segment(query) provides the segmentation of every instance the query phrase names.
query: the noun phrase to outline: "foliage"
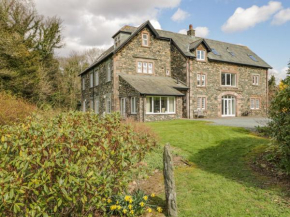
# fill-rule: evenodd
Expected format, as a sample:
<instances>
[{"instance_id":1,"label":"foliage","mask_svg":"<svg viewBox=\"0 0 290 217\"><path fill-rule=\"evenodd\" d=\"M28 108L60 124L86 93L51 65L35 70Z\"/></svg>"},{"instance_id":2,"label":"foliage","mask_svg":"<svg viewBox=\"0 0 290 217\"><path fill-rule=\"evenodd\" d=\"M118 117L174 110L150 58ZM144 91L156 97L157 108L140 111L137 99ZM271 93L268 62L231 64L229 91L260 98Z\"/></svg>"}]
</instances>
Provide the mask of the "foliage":
<instances>
[{"instance_id":1,"label":"foliage","mask_svg":"<svg viewBox=\"0 0 290 217\"><path fill-rule=\"evenodd\" d=\"M276 84L276 79L274 75L271 75L271 76L268 82L268 89L269 89L268 93L269 99L269 101L270 103L275 96L278 90L278 88Z\"/></svg>"},{"instance_id":2,"label":"foliage","mask_svg":"<svg viewBox=\"0 0 290 217\"><path fill-rule=\"evenodd\" d=\"M287 173L290 173L290 75L290 61L289 63L289 69L286 78L280 82L279 86L279 90L275 97L271 103L269 115L272 120L269 124L271 131L271 137L274 139L273 144L278 146L277 158L279 156L280 160L279 161L279 166L286 170Z\"/></svg>"},{"instance_id":3,"label":"foliage","mask_svg":"<svg viewBox=\"0 0 290 217\"><path fill-rule=\"evenodd\" d=\"M0 90L8 90L12 93L30 100L38 104L51 101L51 95L54 89L55 81L55 75L58 70L58 63L54 56L54 50L62 47L61 26L61 21L55 17L43 19L45 17L38 15L36 10L31 1L12 0L0 0L0 66Z\"/></svg>"},{"instance_id":4,"label":"foliage","mask_svg":"<svg viewBox=\"0 0 290 217\"><path fill-rule=\"evenodd\" d=\"M16 98L16 97L4 92L0 92L0 125L12 124L13 123L23 121L26 117L30 115L37 110L36 106L33 105L20 98Z\"/></svg>"},{"instance_id":5,"label":"foliage","mask_svg":"<svg viewBox=\"0 0 290 217\"><path fill-rule=\"evenodd\" d=\"M284 189L282 185L277 184L277 179L273 180L264 176L260 176L255 172L253 172L250 166L252 161L256 158L257 150L263 151L268 148L269 140L265 138L257 137L250 132L242 128L222 126L216 126L204 121L180 120L172 121L147 123L160 138L160 144L169 143L179 155L185 156L190 165L178 164L175 169L175 180L176 184L178 209L179 216L186 217L215 216L290 216L289 201L289 190ZM160 188L155 189L163 181L161 176L160 181L154 180L154 191L159 193ZM157 195L164 200L164 194Z\"/></svg>"},{"instance_id":6,"label":"foliage","mask_svg":"<svg viewBox=\"0 0 290 217\"><path fill-rule=\"evenodd\" d=\"M120 121L119 115L115 114L109 115L102 118L92 113L71 112L61 114L51 119L47 120L36 117L29 118L22 124L2 127L0 131L1 144L0 149L0 213L6 216L49 216L83 216L92 215L96 209L105 209L105 203L101 200L123 192L127 185L131 181L130 170L144 158L145 153L151 150L156 144L155 139L149 135L134 132L131 126Z\"/></svg>"},{"instance_id":7,"label":"foliage","mask_svg":"<svg viewBox=\"0 0 290 217\"><path fill-rule=\"evenodd\" d=\"M155 194L153 193L149 196L144 193L143 191L139 190L132 192L132 195L126 194L120 194L107 199L102 200L106 203L107 213L110 216L114 215L121 216L137 216L142 214L146 212L151 213L153 208L157 210L155 211L162 212L162 208L154 205L150 204L152 202L151 199L155 197Z\"/></svg>"}]
</instances>

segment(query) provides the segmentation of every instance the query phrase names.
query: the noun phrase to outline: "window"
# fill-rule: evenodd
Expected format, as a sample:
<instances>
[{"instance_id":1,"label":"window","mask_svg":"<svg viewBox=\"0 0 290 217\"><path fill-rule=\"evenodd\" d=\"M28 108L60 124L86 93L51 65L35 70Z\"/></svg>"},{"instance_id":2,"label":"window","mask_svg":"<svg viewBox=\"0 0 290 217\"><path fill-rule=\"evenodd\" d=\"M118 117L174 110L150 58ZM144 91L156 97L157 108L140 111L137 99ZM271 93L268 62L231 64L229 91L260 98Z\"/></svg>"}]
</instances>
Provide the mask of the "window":
<instances>
[{"instance_id":1,"label":"window","mask_svg":"<svg viewBox=\"0 0 290 217\"><path fill-rule=\"evenodd\" d=\"M206 75L204 74L199 74L201 73L197 74L197 86L206 86Z\"/></svg>"},{"instance_id":2,"label":"window","mask_svg":"<svg viewBox=\"0 0 290 217\"><path fill-rule=\"evenodd\" d=\"M135 108L137 108L136 101L136 97L131 97L131 114L136 114L137 113L137 109Z\"/></svg>"},{"instance_id":3,"label":"window","mask_svg":"<svg viewBox=\"0 0 290 217\"><path fill-rule=\"evenodd\" d=\"M147 97L146 100L146 113L149 114L174 114L175 112L175 97L161 97L157 96L159 97Z\"/></svg>"},{"instance_id":4,"label":"window","mask_svg":"<svg viewBox=\"0 0 290 217\"><path fill-rule=\"evenodd\" d=\"M147 62L143 62L143 73L147 73Z\"/></svg>"},{"instance_id":5,"label":"window","mask_svg":"<svg viewBox=\"0 0 290 217\"><path fill-rule=\"evenodd\" d=\"M253 61L258 62L256 58L252 55L249 55L249 56Z\"/></svg>"},{"instance_id":6,"label":"window","mask_svg":"<svg viewBox=\"0 0 290 217\"><path fill-rule=\"evenodd\" d=\"M105 103L106 101L106 106L105 104L106 108L106 112L107 114L111 113L111 97L112 96L108 95L106 97Z\"/></svg>"},{"instance_id":7,"label":"window","mask_svg":"<svg viewBox=\"0 0 290 217\"><path fill-rule=\"evenodd\" d=\"M250 107L252 110L256 110L260 109L260 99L258 98L251 98L250 101Z\"/></svg>"},{"instance_id":8,"label":"window","mask_svg":"<svg viewBox=\"0 0 290 217\"><path fill-rule=\"evenodd\" d=\"M236 84L236 74L234 73L222 73L221 76L221 85L224 86L234 86L235 88Z\"/></svg>"},{"instance_id":9,"label":"window","mask_svg":"<svg viewBox=\"0 0 290 217\"><path fill-rule=\"evenodd\" d=\"M115 48L120 45L120 35L117 35L114 39L114 44Z\"/></svg>"},{"instance_id":10,"label":"window","mask_svg":"<svg viewBox=\"0 0 290 217\"><path fill-rule=\"evenodd\" d=\"M252 78L252 84L255 85L259 85L259 75L253 75Z\"/></svg>"},{"instance_id":11,"label":"window","mask_svg":"<svg viewBox=\"0 0 290 217\"><path fill-rule=\"evenodd\" d=\"M120 111L122 116L126 116L126 98L121 98L121 106L120 107L121 111Z\"/></svg>"},{"instance_id":12,"label":"window","mask_svg":"<svg viewBox=\"0 0 290 217\"><path fill-rule=\"evenodd\" d=\"M138 62L138 66L137 71L138 73L142 73L142 62Z\"/></svg>"},{"instance_id":13,"label":"window","mask_svg":"<svg viewBox=\"0 0 290 217\"><path fill-rule=\"evenodd\" d=\"M220 55L217 50L216 51L213 47L212 50L212 52L216 55Z\"/></svg>"},{"instance_id":14,"label":"window","mask_svg":"<svg viewBox=\"0 0 290 217\"><path fill-rule=\"evenodd\" d=\"M170 70L168 69L166 69L166 75L170 75Z\"/></svg>"},{"instance_id":15,"label":"window","mask_svg":"<svg viewBox=\"0 0 290 217\"><path fill-rule=\"evenodd\" d=\"M197 100L197 109L200 109L205 110L206 108L206 97L198 97Z\"/></svg>"},{"instance_id":16,"label":"window","mask_svg":"<svg viewBox=\"0 0 290 217\"><path fill-rule=\"evenodd\" d=\"M90 86L92 89L93 85L93 73L90 73Z\"/></svg>"},{"instance_id":17,"label":"window","mask_svg":"<svg viewBox=\"0 0 290 217\"><path fill-rule=\"evenodd\" d=\"M99 73L97 70L95 73L95 86L98 86L99 84Z\"/></svg>"},{"instance_id":18,"label":"window","mask_svg":"<svg viewBox=\"0 0 290 217\"><path fill-rule=\"evenodd\" d=\"M148 33L143 33L142 36L142 46L148 46L149 45L148 41L149 35L148 37Z\"/></svg>"},{"instance_id":19,"label":"window","mask_svg":"<svg viewBox=\"0 0 290 217\"><path fill-rule=\"evenodd\" d=\"M137 64L137 73L153 74L153 63L151 62L138 61Z\"/></svg>"},{"instance_id":20,"label":"window","mask_svg":"<svg viewBox=\"0 0 290 217\"><path fill-rule=\"evenodd\" d=\"M107 66L107 82L111 81L111 68L109 64Z\"/></svg>"},{"instance_id":21,"label":"window","mask_svg":"<svg viewBox=\"0 0 290 217\"><path fill-rule=\"evenodd\" d=\"M82 90L85 90L85 77L83 77L82 80Z\"/></svg>"},{"instance_id":22,"label":"window","mask_svg":"<svg viewBox=\"0 0 290 217\"><path fill-rule=\"evenodd\" d=\"M205 51L201 50L197 50L197 60L205 60Z\"/></svg>"},{"instance_id":23,"label":"window","mask_svg":"<svg viewBox=\"0 0 290 217\"><path fill-rule=\"evenodd\" d=\"M99 97L96 97L95 100L95 113L98 114L99 114L99 108L100 104Z\"/></svg>"},{"instance_id":24,"label":"window","mask_svg":"<svg viewBox=\"0 0 290 217\"><path fill-rule=\"evenodd\" d=\"M148 73L151 74L153 73L153 64L152 63L148 63Z\"/></svg>"},{"instance_id":25,"label":"window","mask_svg":"<svg viewBox=\"0 0 290 217\"><path fill-rule=\"evenodd\" d=\"M83 103L82 108L83 112L86 112L86 100L84 100Z\"/></svg>"}]
</instances>

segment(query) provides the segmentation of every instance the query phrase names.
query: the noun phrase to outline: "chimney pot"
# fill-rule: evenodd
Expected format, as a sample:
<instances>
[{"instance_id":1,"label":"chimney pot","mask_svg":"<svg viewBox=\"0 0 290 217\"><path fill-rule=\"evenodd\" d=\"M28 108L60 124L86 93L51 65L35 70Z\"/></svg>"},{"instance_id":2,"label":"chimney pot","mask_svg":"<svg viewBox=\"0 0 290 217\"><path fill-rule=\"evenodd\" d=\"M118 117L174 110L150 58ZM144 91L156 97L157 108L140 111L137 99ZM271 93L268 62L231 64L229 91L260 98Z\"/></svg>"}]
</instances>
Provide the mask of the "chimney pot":
<instances>
[{"instance_id":1,"label":"chimney pot","mask_svg":"<svg viewBox=\"0 0 290 217\"><path fill-rule=\"evenodd\" d=\"M189 30L192 30L193 29L193 25L191 23L189 26Z\"/></svg>"},{"instance_id":2,"label":"chimney pot","mask_svg":"<svg viewBox=\"0 0 290 217\"><path fill-rule=\"evenodd\" d=\"M195 29L194 31L193 26L191 23L189 26L189 30L187 31L187 35L190 36L195 36Z\"/></svg>"}]
</instances>

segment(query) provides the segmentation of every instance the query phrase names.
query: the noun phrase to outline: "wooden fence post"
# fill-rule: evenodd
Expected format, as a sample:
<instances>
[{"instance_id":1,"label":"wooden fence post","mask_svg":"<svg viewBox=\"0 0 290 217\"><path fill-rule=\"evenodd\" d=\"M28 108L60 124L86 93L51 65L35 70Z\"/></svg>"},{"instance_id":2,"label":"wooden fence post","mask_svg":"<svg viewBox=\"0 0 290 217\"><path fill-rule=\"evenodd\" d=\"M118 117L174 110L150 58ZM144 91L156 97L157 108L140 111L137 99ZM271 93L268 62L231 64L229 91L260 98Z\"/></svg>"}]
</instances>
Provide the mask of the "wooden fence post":
<instances>
[{"instance_id":1,"label":"wooden fence post","mask_svg":"<svg viewBox=\"0 0 290 217\"><path fill-rule=\"evenodd\" d=\"M167 143L164 148L164 152L163 157L164 168L163 172L164 176L165 189L166 203L167 215L171 217L176 217L178 216L177 211L176 192L174 176L173 160L172 156L170 152L170 147L169 143Z\"/></svg>"}]
</instances>

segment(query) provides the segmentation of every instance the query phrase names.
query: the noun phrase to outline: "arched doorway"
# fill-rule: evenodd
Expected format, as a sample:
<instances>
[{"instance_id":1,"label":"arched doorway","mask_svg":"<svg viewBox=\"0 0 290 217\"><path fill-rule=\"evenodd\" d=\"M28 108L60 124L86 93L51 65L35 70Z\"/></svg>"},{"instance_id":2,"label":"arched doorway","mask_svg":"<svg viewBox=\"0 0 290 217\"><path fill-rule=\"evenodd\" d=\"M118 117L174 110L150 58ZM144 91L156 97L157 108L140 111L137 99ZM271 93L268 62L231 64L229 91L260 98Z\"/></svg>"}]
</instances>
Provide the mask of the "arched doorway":
<instances>
[{"instance_id":1,"label":"arched doorway","mask_svg":"<svg viewBox=\"0 0 290 217\"><path fill-rule=\"evenodd\" d=\"M236 116L236 98L234 96L230 95L226 95L222 97L222 117L232 117Z\"/></svg>"}]
</instances>

